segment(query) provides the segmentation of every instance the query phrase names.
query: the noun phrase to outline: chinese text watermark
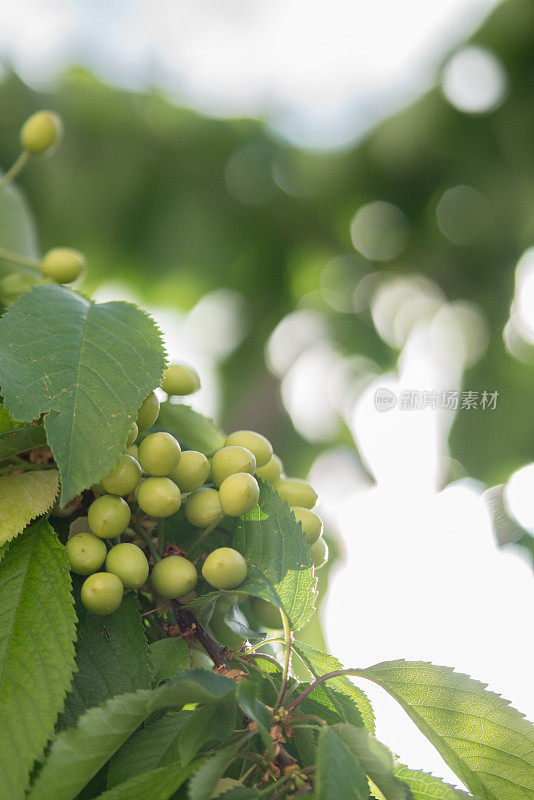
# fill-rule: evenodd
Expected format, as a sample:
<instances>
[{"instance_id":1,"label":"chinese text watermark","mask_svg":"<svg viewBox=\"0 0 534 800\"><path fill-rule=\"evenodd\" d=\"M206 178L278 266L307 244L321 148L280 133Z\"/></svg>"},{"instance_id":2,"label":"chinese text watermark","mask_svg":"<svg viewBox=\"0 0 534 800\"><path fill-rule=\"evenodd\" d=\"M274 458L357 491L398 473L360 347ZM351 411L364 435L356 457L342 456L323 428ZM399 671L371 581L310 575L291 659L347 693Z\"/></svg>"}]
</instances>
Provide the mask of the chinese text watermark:
<instances>
[{"instance_id":1,"label":"chinese text watermark","mask_svg":"<svg viewBox=\"0 0 534 800\"><path fill-rule=\"evenodd\" d=\"M400 410L423 410L427 408L451 410L496 410L499 395L499 391L485 391L427 390L402 390L398 395L386 388L378 388L375 392L374 401L377 411L387 411L396 407Z\"/></svg>"}]
</instances>

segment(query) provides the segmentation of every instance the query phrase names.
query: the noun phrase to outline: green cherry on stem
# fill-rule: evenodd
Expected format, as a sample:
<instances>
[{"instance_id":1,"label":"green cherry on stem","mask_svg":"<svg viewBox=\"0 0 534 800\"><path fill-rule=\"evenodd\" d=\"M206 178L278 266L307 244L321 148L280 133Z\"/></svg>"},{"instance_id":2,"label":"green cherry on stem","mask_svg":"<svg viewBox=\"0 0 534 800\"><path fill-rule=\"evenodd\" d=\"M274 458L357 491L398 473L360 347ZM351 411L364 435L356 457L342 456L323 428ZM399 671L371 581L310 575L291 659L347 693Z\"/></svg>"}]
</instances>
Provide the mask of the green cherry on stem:
<instances>
[{"instance_id":1,"label":"green cherry on stem","mask_svg":"<svg viewBox=\"0 0 534 800\"><path fill-rule=\"evenodd\" d=\"M201 488L191 493L188 497L185 504L185 515L187 520L194 526L200 528L206 528L214 524L217 520L223 516L223 512L220 504L219 493L216 489L208 488Z\"/></svg>"},{"instance_id":2,"label":"green cherry on stem","mask_svg":"<svg viewBox=\"0 0 534 800\"><path fill-rule=\"evenodd\" d=\"M191 395L199 390L201 386L200 377L194 368L185 363L180 362L172 364L165 370L161 385L161 387L168 395L183 396Z\"/></svg>"},{"instance_id":3,"label":"green cherry on stem","mask_svg":"<svg viewBox=\"0 0 534 800\"><path fill-rule=\"evenodd\" d=\"M123 496L129 494L135 490L141 478L142 473L141 468L137 460L130 455L123 453L115 467L105 476L101 479L101 483L106 492L110 494Z\"/></svg>"},{"instance_id":4,"label":"green cherry on stem","mask_svg":"<svg viewBox=\"0 0 534 800\"><path fill-rule=\"evenodd\" d=\"M70 283L77 279L85 267L86 263L84 256L79 252L73 249L62 247L57 247L48 251L44 256L41 262L41 270L43 275L51 278L54 282L62 284Z\"/></svg>"},{"instance_id":5,"label":"green cherry on stem","mask_svg":"<svg viewBox=\"0 0 534 800\"><path fill-rule=\"evenodd\" d=\"M33 114L26 120L21 129L20 136L21 145L27 152L33 155L41 154L49 150L60 142L63 132L63 126L61 118L53 112L46 110L42 110Z\"/></svg>"},{"instance_id":6,"label":"green cherry on stem","mask_svg":"<svg viewBox=\"0 0 534 800\"><path fill-rule=\"evenodd\" d=\"M152 584L156 592L163 597L170 599L177 599L186 595L196 586L197 580L197 573L193 564L185 558L181 556L169 556L162 559L155 564L152 570L151 579Z\"/></svg>"},{"instance_id":7,"label":"green cherry on stem","mask_svg":"<svg viewBox=\"0 0 534 800\"><path fill-rule=\"evenodd\" d=\"M95 614L103 616L110 614L117 610L121 604L124 590L121 580L115 575L108 572L96 572L89 576L84 582L81 589L81 599L83 604L87 610Z\"/></svg>"},{"instance_id":8,"label":"green cherry on stem","mask_svg":"<svg viewBox=\"0 0 534 800\"><path fill-rule=\"evenodd\" d=\"M315 491L307 481L297 478L281 478L275 487L279 494L291 506L301 507L310 509L314 507L317 501L318 497Z\"/></svg>"},{"instance_id":9,"label":"green cherry on stem","mask_svg":"<svg viewBox=\"0 0 534 800\"><path fill-rule=\"evenodd\" d=\"M137 414L137 424L139 432L142 432L152 427L158 418L160 409L160 403L154 391L153 391L148 394L139 407Z\"/></svg>"},{"instance_id":10,"label":"green cherry on stem","mask_svg":"<svg viewBox=\"0 0 534 800\"><path fill-rule=\"evenodd\" d=\"M130 447L136 441L139 432L137 424L133 422L128 432L126 442L126 448Z\"/></svg>"},{"instance_id":11,"label":"green cherry on stem","mask_svg":"<svg viewBox=\"0 0 534 800\"><path fill-rule=\"evenodd\" d=\"M308 545L312 545L322 535L323 529L323 523L319 516L313 511L309 509L301 507L292 507L291 510L293 511L296 521L301 523L304 532L306 537L306 541Z\"/></svg>"},{"instance_id":12,"label":"green cherry on stem","mask_svg":"<svg viewBox=\"0 0 534 800\"><path fill-rule=\"evenodd\" d=\"M120 579L126 589L138 588L145 584L147 580L149 571L149 565L146 557L141 549L136 545L132 543L120 543L111 548L107 554L106 559L106 568L107 572L114 574Z\"/></svg>"},{"instance_id":13,"label":"green cherry on stem","mask_svg":"<svg viewBox=\"0 0 534 800\"><path fill-rule=\"evenodd\" d=\"M221 448L212 456L210 475L214 484L219 487L226 478L235 473L242 472L253 474L256 469L256 459L252 452L246 448L239 446L232 445Z\"/></svg>"},{"instance_id":14,"label":"green cherry on stem","mask_svg":"<svg viewBox=\"0 0 534 800\"><path fill-rule=\"evenodd\" d=\"M279 630L283 628L282 618L280 608L262 598L254 597L251 600L251 607L255 618L260 625L268 629Z\"/></svg>"},{"instance_id":15,"label":"green cherry on stem","mask_svg":"<svg viewBox=\"0 0 534 800\"><path fill-rule=\"evenodd\" d=\"M231 434L226 438L225 445L237 445L248 449L254 454L257 467L263 467L271 458L273 454L272 444L263 435L253 431L247 430L240 430Z\"/></svg>"},{"instance_id":16,"label":"green cherry on stem","mask_svg":"<svg viewBox=\"0 0 534 800\"><path fill-rule=\"evenodd\" d=\"M313 563L316 569L319 569L327 563L329 554L327 542L321 537L310 546L310 555Z\"/></svg>"},{"instance_id":17,"label":"green cherry on stem","mask_svg":"<svg viewBox=\"0 0 534 800\"><path fill-rule=\"evenodd\" d=\"M69 539L66 545L66 553L68 558L71 571L79 575L88 575L97 571L105 561L107 552L106 545L101 539L90 533L79 533Z\"/></svg>"},{"instance_id":18,"label":"green cherry on stem","mask_svg":"<svg viewBox=\"0 0 534 800\"><path fill-rule=\"evenodd\" d=\"M273 454L266 464L256 469L256 475L262 479L274 485L280 480L283 470L283 466L281 461L277 455Z\"/></svg>"},{"instance_id":19,"label":"green cherry on stem","mask_svg":"<svg viewBox=\"0 0 534 800\"><path fill-rule=\"evenodd\" d=\"M241 554L237 551L228 547L221 547L211 552L206 559L202 568L202 574L205 580L212 586L218 589L233 589L242 584L246 577L247 573L247 563Z\"/></svg>"},{"instance_id":20,"label":"green cherry on stem","mask_svg":"<svg viewBox=\"0 0 534 800\"><path fill-rule=\"evenodd\" d=\"M157 432L147 436L140 444L138 454L139 462L144 472L154 476L161 477L169 475L178 465L181 455L180 445L172 434L165 432Z\"/></svg>"},{"instance_id":21,"label":"green cherry on stem","mask_svg":"<svg viewBox=\"0 0 534 800\"><path fill-rule=\"evenodd\" d=\"M213 661L200 645L192 644L189 649L191 667L195 669L203 669L212 670L214 665Z\"/></svg>"},{"instance_id":22,"label":"green cherry on stem","mask_svg":"<svg viewBox=\"0 0 534 800\"><path fill-rule=\"evenodd\" d=\"M131 515L129 507L125 500L120 497L108 494L104 494L96 499L90 506L88 510L88 521L91 531L100 538L113 538L120 535L129 524Z\"/></svg>"},{"instance_id":23,"label":"green cherry on stem","mask_svg":"<svg viewBox=\"0 0 534 800\"><path fill-rule=\"evenodd\" d=\"M219 496L221 507L224 513L232 517L238 517L248 513L257 505L260 494L258 483L254 477L248 473L235 473L226 478L221 485L219 491Z\"/></svg>"},{"instance_id":24,"label":"green cherry on stem","mask_svg":"<svg viewBox=\"0 0 534 800\"><path fill-rule=\"evenodd\" d=\"M181 505L181 493L179 488L170 478L164 477L149 477L141 482L137 490L137 501L141 509L147 514L153 517L161 518L165 518L170 516L178 511Z\"/></svg>"},{"instance_id":25,"label":"green cherry on stem","mask_svg":"<svg viewBox=\"0 0 534 800\"><path fill-rule=\"evenodd\" d=\"M201 487L205 482L208 477L210 470L210 464L208 459L203 453L193 450L183 451L178 466L168 475L177 485L184 494L195 490Z\"/></svg>"}]
</instances>

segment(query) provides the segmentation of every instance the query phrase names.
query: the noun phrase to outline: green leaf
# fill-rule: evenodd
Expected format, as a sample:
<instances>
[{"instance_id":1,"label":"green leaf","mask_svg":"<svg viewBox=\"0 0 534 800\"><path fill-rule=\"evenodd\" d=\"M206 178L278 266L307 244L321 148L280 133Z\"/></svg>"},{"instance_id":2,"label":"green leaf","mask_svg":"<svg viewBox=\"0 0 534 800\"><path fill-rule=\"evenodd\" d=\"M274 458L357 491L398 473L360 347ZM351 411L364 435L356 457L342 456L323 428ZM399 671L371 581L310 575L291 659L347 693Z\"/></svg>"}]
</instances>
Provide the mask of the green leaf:
<instances>
[{"instance_id":1,"label":"green leaf","mask_svg":"<svg viewBox=\"0 0 534 800\"><path fill-rule=\"evenodd\" d=\"M161 404L158 422L158 426L171 433L177 438L189 449L196 450L210 456L224 445L226 437L223 431L218 427L214 421L196 412L189 406L182 404L171 403L167 401Z\"/></svg>"},{"instance_id":2,"label":"green leaf","mask_svg":"<svg viewBox=\"0 0 534 800\"><path fill-rule=\"evenodd\" d=\"M518 542L524 534L526 532L509 513L505 503L504 494L505 485L501 484L490 488L484 492L483 498L489 510L495 536L498 543L501 546Z\"/></svg>"},{"instance_id":3,"label":"green leaf","mask_svg":"<svg viewBox=\"0 0 534 800\"><path fill-rule=\"evenodd\" d=\"M167 638L156 641L150 645L149 650L152 663L154 676L153 680L155 685L175 676L182 671L191 667L188 643L180 638Z\"/></svg>"},{"instance_id":4,"label":"green leaf","mask_svg":"<svg viewBox=\"0 0 534 800\"><path fill-rule=\"evenodd\" d=\"M190 776L197 766L196 762L185 767L178 764L170 765L146 772L131 779L109 790L98 796L97 800L168 800L174 793Z\"/></svg>"},{"instance_id":5,"label":"green leaf","mask_svg":"<svg viewBox=\"0 0 534 800\"><path fill-rule=\"evenodd\" d=\"M259 480L260 488L260 496L259 505L248 514L240 519L234 533L233 546L266 577L274 587L291 622L293 629L298 630L308 621L314 612L316 596L316 581L309 551L301 525L297 523L288 505L267 482Z\"/></svg>"},{"instance_id":6,"label":"green leaf","mask_svg":"<svg viewBox=\"0 0 534 800\"><path fill-rule=\"evenodd\" d=\"M41 757L44 748L53 731L55 721L69 686L74 665L75 616L71 594L67 559L63 548L47 521L40 521L23 533L9 546L0 567L0 797L18 800L24 797L29 773L35 760Z\"/></svg>"},{"instance_id":7,"label":"green leaf","mask_svg":"<svg viewBox=\"0 0 534 800\"><path fill-rule=\"evenodd\" d=\"M486 689L486 685L448 668L421 662L394 661L381 663L357 673L368 678L382 687L399 702L417 726L436 748L445 761L474 795L487 800L530 800L534 795L534 726L530 723L504 699Z\"/></svg>"},{"instance_id":8,"label":"green leaf","mask_svg":"<svg viewBox=\"0 0 534 800\"><path fill-rule=\"evenodd\" d=\"M125 444L127 434L139 405L148 392L160 382L165 362L159 331L150 317L132 304L113 302L97 305L64 287L55 285L38 287L20 297L0 320L0 379L6 407L15 420L31 420L44 413L46 433L61 474L63 505L98 479L113 466Z\"/></svg>"},{"instance_id":9,"label":"green leaf","mask_svg":"<svg viewBox=\"0 0 534 800\"><path fill-rule=\"evenodd\" d=\"M413 794L414 800L469 800L472 796L446 783L440 778L424 772L412 770L401 764L397 764L394 769L395 775L409 786Z\"/></svg>"},{"instance_id":10,"label":"green leaf","mask_svg":"<svg viewBox=\"0 0 534 800\"><path fill-rule=\"evenodd\" d=\"M46 435L44 427L39 424L32 423L27 426L6 428L0 431L0 461L10 457L47 444Z\"/></svg>"},{"instance_id":11,"label":"green leaf","mask_svg":"<svg viewBox=\"0 0 534 800\"><path fill-rule=\"evenodd\" d=\"M53 742L48 757L39 774L29 795L29 800L73 800L87 783L151 714L169 707L179 707L191 703L207 704L230 698L235 692L235 683L226 677L204 670L184 671L176 678L153 690L141 690L135 693L118 695L101 706L91 709L81 716L76 727L62 731Z\"/></svg>"},{"instance_id":12,"label":"green leaf","mask_svg":"<svg viewBox=\"0 0 534 800\"><path fill-rule=\"evenodd\" d=\"M317 781L316 796L318 800L368 800L370 795L368 782L365 773L356 758L337 735L333 728L322 727L319 737L317 763Z\"/></svg>"},{"instance_id":13,"label":"green leaf","mask_svg":"<svg viewBox=\"0 0 534 800\"><path fill-rule=\"evenodd\" d=\"M223 777L230 764L234 758L235 752L239 748L239 744L220 750L205 761L196 771L192 777L189 784L189 800L209 800L212 796L218 781Z\"/></svg>"},{"instance_id":14,"label":"green leaf","mask_svg":"<svg viewBox=\"0 0 534 800\"><path fill-rule=\"evenodd\" d=\"M20 190L12 184L8 184L0 190L0 247L4 248L20 255L34 259L38 259L38 253L36 233L31 212L24 196Z\"/></svg>"},{"instance_id":15,"label":"green leaf","mask_svg":"<svg viewBox=\"0 0 534 800\"><path fill-rule=\"evenodd\" d=\"M164 765L179 762L178 737L184 725L194 712L188 711L180 711L171 713L151 723L133 735L128 740L112 758L109 767L107 779L108 789L140 774L157 768Z\"/></svg>"},{"instance_id":16,"label":"green leaf","mask_svg":"<svg viewBox=\"0 0 534 800\"><path fill-rule=\"evenodd\" d=\"M366 694L358 687L353 684L347 677L343 676L327 680L322 686L332 705L346 722L358 725L358 720L348 716L345 707L341 705L336 695L338 693L344 695L350 699L357 710L358 715L367 730L374 734L375 726L374 713L370 702ZM343 668L341 662L332 656L324 653L311 645L298 641L293 641L293 649L304 662L312 674L316 678L323 674Z\"/></svg>"},{"instance_id":17,"label":"green leaf","mask_svg":"<svg viewBox=\"0 0 534 800\"><path fill-rule=\"evenodd\" d=\"M243 583L239 586L239 591L247 594L265 599L274 604L282 608L283 604L274 587L261 571L253 565L249 565L247 577ZM209 623L214 607L221 598L235 598L235 592L215 591L211 591L194 599L185 606L189 609L205 623Z\"/></svg>"},{"instance_id":18,"label":"green leaf","mask_svg":"<svg viewBox=\"0 0 534 800\"><path fill-rule=\"evenodd\" d=\"M239 704L246 716L257 723L259 732L262 737L266 748L271 759L275 757L274 743L269 731L271 723L271 713L265 704L258 697L261 693L261 686L251 680L243 679L238 683L237 692L237 697Z\"/></svg>"},{"instance_id":19,"label":"green leaf","mask_svg":"<svg viewBox=\"0 0 534 800\"><path fill-rule=\"evenodd\" d=\"M395 775L393 757L389 750L363 729L346 724L337 724L333 728L336 734L354 755L373 783L382 793L386 800L415 800L408 785L404 783Z\"/></svg>"},{"instance_id":20,"label":"green leaf","mask_svg":"<svg viewBox=\"0 0 534 800\"><path fill-rule=\"evenodd\" d=\"M79 716L89 708L100 704L115 695L151 687L152 673L148 644L139 612L139 604L135 594L127 594L117 611L103 618L87 612L80 603L76 662L78 670L74 677L72 688L68 695L61 721L62 727L69 727L75 724Z\"/></svg>"},{"instance_id":21,"label":"green leaf","mask_svg":"<svg viewBox=\"0 0 534 800\"><path fill-rule=\"evenodd\" d=\"M38 470L0 476L0 545L11 540L20 533L33 519L46 513L53 506L59 490L59 475L56 469L50 470Z\"/></svg>"}]
</instances>

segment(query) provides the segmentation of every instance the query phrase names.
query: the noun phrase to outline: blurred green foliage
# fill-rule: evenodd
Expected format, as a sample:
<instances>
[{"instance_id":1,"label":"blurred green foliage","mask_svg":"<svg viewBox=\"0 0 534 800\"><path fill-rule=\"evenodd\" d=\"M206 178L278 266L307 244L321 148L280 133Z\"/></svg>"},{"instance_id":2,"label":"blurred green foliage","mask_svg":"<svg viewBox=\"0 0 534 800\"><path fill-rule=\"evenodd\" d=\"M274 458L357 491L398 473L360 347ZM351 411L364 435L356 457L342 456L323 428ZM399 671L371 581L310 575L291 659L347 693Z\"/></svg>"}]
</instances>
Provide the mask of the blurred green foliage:
<instances>
[{"instance_id":1,"label":"blurred green foliage","mask_svg":"<svg viewBox=\"0 0 534 800\"><path fill-rule=\"evenodd\" d=\"M472 115L456 111L435 88L410 107L380 124L366 139L354 147L335 153L303 153L272 137L259 121L216 121L173 106L157 93L135 94L108 87L86 73L74 69L60 81L53 94L39 95L10 74L0 86L0 163L6 168L18 154L18 132L21 122L36 109L49 106L64 117L66 136L59 155L37 161L20 179L37 216L43 250L56 245L74 246L88 255L88 288L102 281L128 280L146 301L188 309L209 290L228 286L244 294L250 324L244 341L223 365L223 424L230 429L238 422L265 431L290 470L305 470L319 449L298 437L278 397L276 382L266 369L263 351L267 338L281 318L300 303L320 310L328 317L330 334L344 352L368 355L384 370L394 365L398 354L381 341L367 313L343 314L328 306L321 291L321 272L331 257L354 252L348 226L360 205L379 198L394 203L406 213L410 226L410 243L397 260L372 265L359 258L362 269L397 274L420 273L436 281L449 299L470 299L480 304L489 322L491 338L486 356L465 376L466 389L500 391L498 410L490 414L459 413L452 432L451 451L471 475L492 483L506 479L512 470L533 459L534 419L528 412L534 389L534 371L505 352L502 336L514 290L514 270L521 253L534 242L534 168L532 87L534 83L534 4L528 0L510 0L495 10L472 40L491 49L506 67L511 91L503 105L491 114ZM436 206L445 189L464 184L479 190L491 204L491 224L476 244L454 244L441 233L436 220ZM348 431L340 430L339 442L350 442Z\"/></svg>"}]
</instances>

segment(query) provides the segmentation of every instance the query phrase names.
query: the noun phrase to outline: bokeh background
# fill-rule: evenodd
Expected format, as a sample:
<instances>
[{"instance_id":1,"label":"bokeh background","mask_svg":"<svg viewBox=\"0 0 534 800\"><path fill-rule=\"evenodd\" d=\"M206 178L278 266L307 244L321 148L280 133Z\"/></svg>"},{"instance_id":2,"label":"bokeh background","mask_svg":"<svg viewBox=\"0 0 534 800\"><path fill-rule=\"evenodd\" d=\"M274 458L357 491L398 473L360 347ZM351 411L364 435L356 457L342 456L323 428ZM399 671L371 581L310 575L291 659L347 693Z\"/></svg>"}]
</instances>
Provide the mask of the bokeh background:
<instances>
[{"instance_id":1,"label":"bokeh background","mask_svg":"<svg viewBox=\"0 0 534 800\"><path fill-rule=\"evenodd\" d=\"M17 157L19 124L35 110L47 106L63 116L67 136L59 152L32 165L19 180L36 214L41 246L72 245L87 254L89 269L82 288L99 299L130 298L152 311L163 328L170 356L191 361L201 372L203 387L192 403L198 410L217 417L225 428L252 427L269 435L289 474L308 475L319 491L333 558L321 576L322 614L302 636L339 656L348 667L402 657L452 665L485 681L533 718L532 583L534 504L534 4L529 0L405 0L329 0L266 0L111 2L8 0L0 5L0 163L4 169ZM409 764L458 782L392 701L371 688L380 737ZM398 397L402 391L498 392L496 408L376 410L375 391L386 387Z\"/></svg>"}]
</instances>

